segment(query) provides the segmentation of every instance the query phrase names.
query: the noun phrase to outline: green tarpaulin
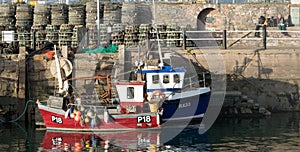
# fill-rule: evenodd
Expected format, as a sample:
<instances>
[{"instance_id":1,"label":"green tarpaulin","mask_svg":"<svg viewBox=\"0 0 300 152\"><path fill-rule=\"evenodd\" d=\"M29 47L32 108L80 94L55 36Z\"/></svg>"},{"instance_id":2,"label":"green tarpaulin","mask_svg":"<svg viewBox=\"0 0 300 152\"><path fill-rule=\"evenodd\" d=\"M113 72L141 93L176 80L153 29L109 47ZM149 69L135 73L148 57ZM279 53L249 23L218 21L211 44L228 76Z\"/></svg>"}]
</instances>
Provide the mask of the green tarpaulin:
<instances>
[{"instance_id":1,"label":"green tarpaulin","mask_svg":"<svg viewBox=\"0 0 300 152\"><path fill-rule=\"evenodd\" d=\"M118 46L116 45L110 45L110 46L106 48L107 47L99 47L94 49L86 48L83 49L78 52L80 52L89 54L92 53L100 54L103 53L114 53L118 52Z\"/></svg>"}]
</instances>

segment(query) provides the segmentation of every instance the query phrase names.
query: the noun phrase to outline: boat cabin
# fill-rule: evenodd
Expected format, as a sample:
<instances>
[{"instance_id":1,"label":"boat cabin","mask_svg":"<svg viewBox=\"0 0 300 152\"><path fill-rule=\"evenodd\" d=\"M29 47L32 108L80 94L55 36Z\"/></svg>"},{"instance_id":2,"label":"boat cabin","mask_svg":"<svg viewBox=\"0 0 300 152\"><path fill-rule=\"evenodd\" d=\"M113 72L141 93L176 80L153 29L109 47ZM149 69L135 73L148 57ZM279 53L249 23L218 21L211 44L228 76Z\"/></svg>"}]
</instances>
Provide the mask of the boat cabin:
<instances>
[{"instance_id":1,"label":"boat cabin","mask_svg":"<svg viewBox=\"0 0 300 152\"><path fill-rule=\"evenodd\" d=\"M118 82L116 83L116 87L120 101L121 111L122 114L129 113L142 113L144 108L144 96L145 96L144 92L144 88L145 82L141 81L137 81L133 82Z\"/></svg>"},{"instance_id":2,"label":"boat cabin","mask_svg":"<svg viewBox=\"0 0 300 152\"><path fill-rule=\"evenodd\" d=\"M137 70L136 74L139 75L139 74L146 75L142 77L144 77L146 82L148 99L150 102L151 98L155 98L162 92L166 98L167 97L169 96L173 93L182 89L184 77L186 72L184 68L173 68L170 66L156 67L158 66L148 66L146 67L145 67L141 70Z\"/></svg>"}]
</instances>

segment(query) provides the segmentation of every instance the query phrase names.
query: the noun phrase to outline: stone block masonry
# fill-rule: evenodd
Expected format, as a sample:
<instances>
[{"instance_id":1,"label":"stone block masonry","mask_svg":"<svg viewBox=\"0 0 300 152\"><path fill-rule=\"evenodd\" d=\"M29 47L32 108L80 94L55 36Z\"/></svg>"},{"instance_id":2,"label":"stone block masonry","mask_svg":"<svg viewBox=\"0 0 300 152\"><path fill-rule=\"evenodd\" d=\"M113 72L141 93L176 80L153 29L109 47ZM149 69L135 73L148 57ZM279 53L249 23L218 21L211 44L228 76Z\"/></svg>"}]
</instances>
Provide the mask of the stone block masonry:
<instances>
[{"instance_id":1,"label":"stone block masonry","mask_svg":"<svg viewBox=\"0 0 300 152\"><path fill-rule=\"evenodd\" d=\"M300 92L299 88L300 84L299 58L300 54L300 49L273 49L263 50L243 49L237 50L220 50L215 53L217 51L211 50L192 50L196 53L197 59L203 66L209 69L205 56L209 56L211 58L216 55L222 55L226 70L226 75L228 76L227 83L227 91L238 91L250 98L254 100L254 102L267 108L272 111L283 111L300 110L300 100L299 96Z\"/></svg>"},{"instance_id":2,"label":"stone block masonry","mask_svg":"<svg viewBox=\"0 0 300 152\"><path fill-rule=\"evenodd\" d=\"M290 109L299 109L299 89L300 84L299 61L299 49L289 50L284 49L280 50L268 50L255 52L253 49L243 50L221 50L226 67L226 71L229 76L228 90L238 90L249 97L255 99L254 101L268 108L277 110ZM139 24L151 24L155 16L155 23L168 25L174 24L183 28L189 27L201 30L205 30L209 29L214 30L253 30L260 16L263 15L268 18L275 17L280 13L287 19L290 14L290 5L285 3L260 3L238 4L217 4L199 3L195 4L185 3L161 3L156 4L156 8L154 11L151 3L123 3L121 13L121 23L132 25ZM25 63L25 55L6 55L2 54L0 57L0 98L5 96L24 100L26 96L33 100L37 99L44 100L48 98L48 95L53 93L57 84L55 79L49 71L51 61L44 55L36 55ZM98 63L89 61L84 58L80 61L74 64L82 67L88 65L95 66L92 70L87 68L82 71L77 71L77 76L85 76L85 72L91 74L96 73ZM205 59L197 51L197 56L201 63L207 67ZM28 92L25 92L26 84L26 72L28 73L27 77L29 82L28 86ZM0 99L1 104L5 103L10 104L11 100ZM102 58L94 56L100 62ZM85 56L82 54L78 54L76 57ZM28 64L27 71L25 67ZM108 67L104 63L103 66ZM295 5L292 7L299 7ZM280 44L286 44L285 42ZM213 56L213 54L208 55Z\"/></svg>"},{"instance_id":3,"label":"stone block masonry","mask_svg":"<svg viewBox=\"0 0 300 152\"><path fill-rule=\"evenodd\" d=\"M8 96L16 98L25 99L25 73L25 66L24 62L25 60L25 56L15 54L13 55L1 55L0 58L0 88L0 96Z\"/></svg>"},{"instance_id":4,"label":"stone block masonry","mask_svg":"<svg viewBox=\"0 0 300 152\"><path fill-rule=\"evenodd\" d=\"M222 55L223 57L227 76L228 74L227 91L239 91L251 99L256 103L273 111L294 110L300 110L299 99L300 89L299 91L300 81L299 61L300 51L296 49L291 50L287 49L278 49L260 50L244 49L242 50L217 50L221 53L216 54L214 50L193 50L198 60L205 68L209 69L205 56L212 58L216 55ZM54 92L57 84L55 79L49 71L52 60L45 55L38 54L28 60L28 66L27 70L28 74L28 98L35 100L37 99L46 100L50 94ZM19 65L26 66L21 62L24 57L20 55L2 55L0 59L1 71L0 96L5 96L19 98L25 97L25 74L25 70ZM109 67L107 64L116 59L117 54L98 55L92 54L76 54L75 68L82 68L76 72L76 76L91 76L96 73L103 75L111 74L109 70L101 70L101 67ZM8 105L11 100L1 100L2 105L5 101Z\"/></svg>"},{"instance_id":5,"label":"stone block masonry","mask_svg":"<svg viewBox=\"0 0 300 152\"><path fill-rule=\"evenodd\" d=\"M0 107L1 113L0 117L2 120L2 115L4 115L5 119L14 119L18 117L24 109L26 95L25 92L25 87L26 83L25 78L26 78L25 71L25 55L23 54L11 54L9 55L0 55ZM20 103L24 103L24 104L20 104Z\"/></svg>"},{"instance_id":6,"label":"stone block masonry","mask_svg":"<svg viewBox=\"0 0 300 152\"><path fill-rule=\"evenodd\" d=\"M287 19L289 15L290 5L286 3L254 3L232 4L214 4L200 3L196 4L184 3L172 3L158 2L155 6L156 9L154 11L153 8L152 3L145 3L141 4L131 3L124 3L122 11L122 23L131 24L151 24L156 15L155 22L157 24L174 24L182 28L189 26L200 29L227 30L254 30L260 16L264 16L267 18L277 17L280 12ZM210 20L206 19L210 18Z\"/></svg>"}]
</instances>

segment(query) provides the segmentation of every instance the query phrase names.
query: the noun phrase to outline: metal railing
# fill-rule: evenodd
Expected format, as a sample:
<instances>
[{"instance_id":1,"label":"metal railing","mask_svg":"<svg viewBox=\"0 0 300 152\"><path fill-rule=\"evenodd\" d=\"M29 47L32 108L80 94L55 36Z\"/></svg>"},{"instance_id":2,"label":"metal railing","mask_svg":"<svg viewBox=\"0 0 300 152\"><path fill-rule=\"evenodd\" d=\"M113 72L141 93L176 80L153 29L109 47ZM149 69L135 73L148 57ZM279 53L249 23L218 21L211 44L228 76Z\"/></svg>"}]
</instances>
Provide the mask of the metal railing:
<instances>
[{"instance_id":1,"label":"metal railing","mask_svg":"<svg viewBox=\"0 0 300 152\"><path fill-rule=\"evenodd\" d=\"M186 42L191 41L196 44L198 47L202 47L204 43L199 42L215 41L217 45L226 49L233 46L238 42L248 43L252 43L255 41L263 46L264 49L267 49L267 44L275 40L278 41L289 42L293 41L294 42L300 41L300 30L273 30L275 29L268 30L267 27L262 27L262 30L232 30L214 31L206 30L200 31L188 30L190 31L185 30L177 31L159 32L160 35L174 33L180 35L176 38L167 38L164 36L160 36L160 42L176 41L180 41L181 45L179 46L185 49L188 47L196 47L194 46L188 46ZM254 36L256 32L259 32L261 36L257 37ZM155 38L151 39L149 40L153 42L157 41ZM150 34L154 34L151 31ZM228 46L228 41L230 43Z\"/></svg>"},{"instance_id":2,"label":"metal railing","mask_svg":"<svg viewBox=\"0 0 300 152\"><path fill-rule=\"evenodd\" d=\"M273 43L272 46L278 45L278 43L274 43L274 41L281 41L288 44L292 42L297 45L300 40L300 30L287 30L283 31L279 30L274 30L274 28L269 30L265 27L261 30L225 30L221 31L201 30L203 31L195 30L187 30L183 29L175 31L159 31L159 41L163 44L162 46L183 48L184 49L198 47L204 47L210 42L216 42L216 46L226 49L238 44L246 44L249 46L253 45L254 46L260 45L265 49L267 49L267 45ZM18 43L18 46L26 46L31 48L35 50L37 46L47 41L57 43L58 47L61 44L65 45L69 44L72 45L71 42L80 44L80 39L76 40L76 43L71 37L67 38L63 38L62 34L75 34L75 32L67 32L61 33L55 32L51 33L57 35L58 39L43 39L38 35L44 33L38 32L31 32L29 33L15 33L14 37L15 37L14 43ZM148 45L157 43L156 32L148 32L148 36L143 41L148 41ZM261 37L255 37L255 32L260 32ZM89 42L89 36L87 35L83 37ZM288 36L283 36L282 33L288 33ZM106 39L110 39L107 36ZM88 45L88 42L84 45Z\"/></svg>"}]
</instances>

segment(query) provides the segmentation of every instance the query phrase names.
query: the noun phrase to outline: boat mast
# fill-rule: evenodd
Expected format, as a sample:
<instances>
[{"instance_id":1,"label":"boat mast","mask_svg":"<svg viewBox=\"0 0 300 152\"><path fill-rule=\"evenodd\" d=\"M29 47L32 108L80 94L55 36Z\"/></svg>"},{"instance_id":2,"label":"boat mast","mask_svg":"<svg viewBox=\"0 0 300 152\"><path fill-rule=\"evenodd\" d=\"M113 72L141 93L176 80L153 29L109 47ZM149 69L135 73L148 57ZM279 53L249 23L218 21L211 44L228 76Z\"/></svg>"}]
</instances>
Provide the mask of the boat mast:
<instances>
[{"instance_id":1,"label":"boat mast","mask_svg":"<svg viewBox=\"0 0 300 152\"><path fill-rule=\"evenodd\" d=\"M58 89L59 89L58 93L62 93L63 91L63 82L61 73L60 64L57 53L56 45L54 45L54 49L55 53L54 56L56 65L56 69L58 82Z\"/></svg>"},{"instance_id":2,"label":"boat mast","mask_svg":"<svg viewBox=\"0 0 300 152\"><path fill-rule=\"evenodd\" d=\"M158 44L159 58L160 62L158 66L159 66L161 69L164 65L162 57L161 46L160 45L159 34L157 26L157 24L155 24L156 14L155 9L156 11L155 4L154 0L153 1L153 13L154 11L153 16L153 24L155 25L155 29L157 34L157 40Z\"/></svg>"}]
</instances>

